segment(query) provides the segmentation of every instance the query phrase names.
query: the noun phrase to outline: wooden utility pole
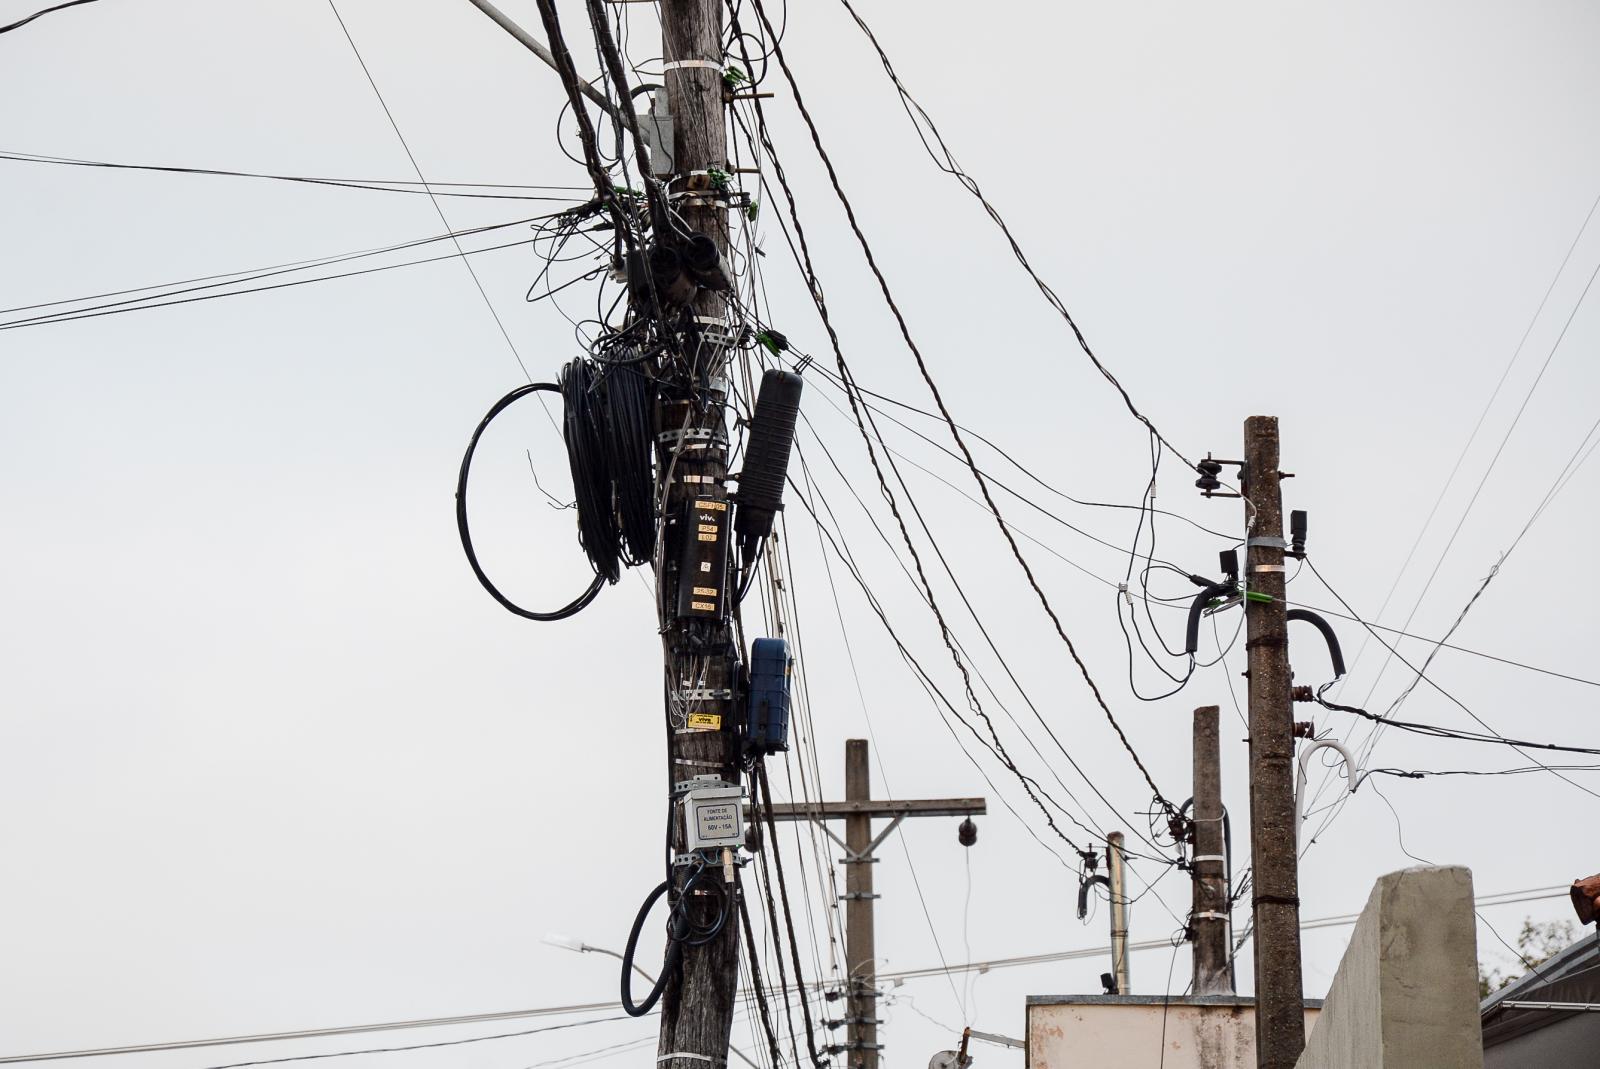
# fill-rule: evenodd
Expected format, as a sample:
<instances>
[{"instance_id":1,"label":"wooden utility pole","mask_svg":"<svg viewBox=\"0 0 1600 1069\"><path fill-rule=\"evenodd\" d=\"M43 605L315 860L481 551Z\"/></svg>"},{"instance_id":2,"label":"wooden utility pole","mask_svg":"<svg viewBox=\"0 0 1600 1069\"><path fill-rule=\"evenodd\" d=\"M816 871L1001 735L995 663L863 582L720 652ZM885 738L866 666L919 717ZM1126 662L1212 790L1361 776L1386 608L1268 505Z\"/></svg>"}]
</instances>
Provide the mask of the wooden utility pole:
<instances>
[{"instance_id":1,"label":"wooden utility pole","mask_svg":"<svg viewBox=\"0 0 1600 1069\"><path fill-rule=\"evenodd\" d=\"M876 848L908 817L963 816L982 815L987 811L984 798L957 798L899 801L874 801L871 796L868 741L863 739L846 740L845 765L845 801L838 803L775 803L772 808L775 821L814 821L844 849L846 920L847 1016L847 1063L850 1069L878 1069L880 1045L877 1033L876 949L875 945L873 871ZM845 837L841 840L825 823L835 818L845 821ZM889 818L890 824L874 836L871 823L874 818Z\"/></svg>"},{"instance_id":2,"label":"wooden utility pole","mask_svg":"<svg viewBox=\"0 0 1600 1069\"><path fill-rule=\"evenodd\" d=\"M1218 706L1207 706L1194 710L1193 733L1193 824L1192 889L1193 975L1192 992L1197 995L1232 994L1234 990L1229 963L1229 912L1221 783Z\"/></svg>"},{"instance_id":3,"label":"wooden utility pole","mask_svg":"<svg viewBox=\"0 0 1600 1069\"><path fill-rule=\"evenodd\" d=\"M663 391L655 428L665 546L657 552L656 573L664 649L669 735L668 773L675 801L693 777L713 775L730 786L739 784L737 721L733 699L737 653L728 620L731 595L726 586L730 510L727 493L728 428L726 418L728 346L725 296L704 288L693 299L694 326L679 338L692 383ZM667 188L675 210L690 230L710 237L724 256L728 245L726 199L710 186L708 172L728 170L722 51L722 7L719 0L661 0L665 95L674 126L670 153L674 170ZM728 911L719 936L701 945L682 944L680 970L663 995L656 1069L723 1069L726 1064L736 994L739 928L734 886L730 882L720 900L697 889L682 908L691 923L708 925L719 909ZM673 855L682 856L688 844L680 805L671 825ZM690 865L674 866L672 901L680 900Z\"/></svg>"},{"instance_id":4,"label":"wooden utility pole","mask_svg":"<svg viewBox=\"0 0 1600 1069\"><path fill-rule=\"evenodd\" d=\"M1251 824L1257 1059L1259 1069L1292 1069L1305 1045L1294 798L1294 746L1287 633L1278 425L1277 417L1251 416L1245 421L1243 483L1248 531L1244 607L1246 618L1249 707Z\"/></svg>"},{"instance_id":5,"label":"wooden utility pole","mask_svg":"<svg viewBox=\"0 0 1600 1069\"><path fill-rule=\"evenodd\" d=\"M1128 955L1128 913L1129 899L1127 893L1124 836L1119 830L1107 834L1108 889L1110 904L1110 928L1112 973L1117 995L1131 995L1131 985Z\"/></svg>"}]
</instances>

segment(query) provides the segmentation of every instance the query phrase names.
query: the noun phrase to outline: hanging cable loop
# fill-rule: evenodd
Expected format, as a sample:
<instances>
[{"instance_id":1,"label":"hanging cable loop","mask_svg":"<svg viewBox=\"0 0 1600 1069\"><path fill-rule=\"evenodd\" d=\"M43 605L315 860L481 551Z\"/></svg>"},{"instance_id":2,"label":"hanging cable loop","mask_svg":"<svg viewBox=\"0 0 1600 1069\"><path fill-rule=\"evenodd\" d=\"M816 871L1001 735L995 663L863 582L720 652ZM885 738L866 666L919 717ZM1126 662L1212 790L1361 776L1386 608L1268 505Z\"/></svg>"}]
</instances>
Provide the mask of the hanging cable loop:
<instances>
[{"instance_id":1,"label":"hanging cable loop","mask_svg":"<svg viewBox=\"0 0 1600 1069\"><path fill-rule=\"evenodd\" d=\"M527 609L513 602L495 586L483 569L476 555L470 532L467 507L467 491L472 462L481 436L492 421L504 410L523 397L536 392L561 393L561 386L546 382L520 386L508 393L492 406L472 434L461 463L456 489L456 516L458 531L464 553L475 576L487 592L507 610L520 617L538 621L555 621L569 618L586 607L595 598L604 582L604 577L596 574L586 590L575 599L557 610L545 612Z\"/></svg>"}]
</instances>

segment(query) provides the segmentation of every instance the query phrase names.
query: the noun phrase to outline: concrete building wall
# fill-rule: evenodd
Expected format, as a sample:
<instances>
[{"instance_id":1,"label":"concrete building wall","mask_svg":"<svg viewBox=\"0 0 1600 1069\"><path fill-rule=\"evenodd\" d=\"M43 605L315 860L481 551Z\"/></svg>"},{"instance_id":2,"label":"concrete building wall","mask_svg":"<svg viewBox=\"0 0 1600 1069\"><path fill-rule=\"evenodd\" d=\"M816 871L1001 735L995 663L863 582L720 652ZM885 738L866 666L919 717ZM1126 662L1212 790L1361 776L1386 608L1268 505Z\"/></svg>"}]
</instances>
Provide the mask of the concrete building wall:
<instances>
[{"instance_id":1,"label":"concrete building wall","mask_svg":"<svg viewBox=\"0 0 1600 1069\"><path fill-rule=\"evenodd\" d=\"M1027 999L1027 1069L1109 1069L1121 1066L1162 1066L1166 1069L1255 1069L1254 1000L1231 996L1185 997L1140 996L1037 996ZM1306 1010L1308 1028L1319 1010L1311 1003Z\"/></svg>"},{"instance_id":2,"label":"concrete building wall","mask_svg":"<svg viewBox=\"0 0 1600 1069\"><path fill-rule=\"evenodd\" d=\"M1462 867L1418 867L1380 877L1358 922L1298 1069L1483 1069L1478 1005L1474 906L1470 872Z\"/></svg>"}]
</instances>

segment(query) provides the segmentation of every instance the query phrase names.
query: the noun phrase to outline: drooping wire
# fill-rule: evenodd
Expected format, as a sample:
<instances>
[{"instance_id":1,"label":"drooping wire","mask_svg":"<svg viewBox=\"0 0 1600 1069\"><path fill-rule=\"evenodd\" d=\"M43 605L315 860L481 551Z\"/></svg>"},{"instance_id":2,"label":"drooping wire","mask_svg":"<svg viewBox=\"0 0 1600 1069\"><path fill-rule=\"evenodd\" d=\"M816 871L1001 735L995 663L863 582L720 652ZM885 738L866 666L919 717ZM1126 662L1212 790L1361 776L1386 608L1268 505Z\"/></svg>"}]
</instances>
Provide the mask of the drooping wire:
<instances>
[{"instance_id":1,"label":"drooping wire","mask_svg":"<svg viewBox=\"0 0 1600 1069\"><path fill-rule=\"evenodd\" d=\"M992 497L988 484L979 470L961 432L950 414L902 315L855 215L852 205L840 185L837 173L822 143L814 121L805 105L795 77L787 62L781 43L774 38L771 45L772 53L785 77L818 154L828 174L831 185L883 296L900 329L901 334L936 405L972 473L1002 534L1055 629L1125 749L1158 800L1166 809L1171 807L1108 705L1040 585ZM775 38L776 32L760 0L751 0L753 8L769 36ZM838 360L841 378L848 382L851 376L839 350L836 336L830 327L829 332ZM921 564L901 518L891 502L907 543L921 573ZM814 297L821 303L820 288L816 286L814 272L808 272ZM888 488L879 469L880 489L889 497ZM781 183L783 173L775 168ZM767 142L768 153L772 155L771 144ZM941 630L947 630L940 617ZM1154 426L1145 421L1155 434Z\"/></svg>"},{"instance_id":2,"label":"drooping wire","mask_svg":"<svg viewBox=\"0 0 1600 1069\"><path fill-rule=\"evenodd\" d=\"M929 156L941 170L955 178L981 205L1007 241L1015 258L1046 300L1070 328L1079 346L1100 374L1118 393L1128 410L1164 446L1189 468L1195 467L1158 429L1150 418L1139 410L1126 389L1093 352L1085 336L1059 296L1034 270L1005 220L983 194L976 181L957 163L933 120L904 86L875 34L848 0L840 0L853 20L868 38ZM783 59L781 46L774 42L773 52L785 74L789 73ZM755 0L755 10L761 15L761 0ZM800 98L795 90L797 105Z\"/></svg>"},{"instance_id":3,"label":"drooping wire","mask_svg":"<svg viewBox=\"0 0 1600 1069\"><path fill-rule=\"evenodd\" d=\"M411 149L336 5L335 0L328 0L329 6L396 136L410 162L419 182L429 194L430 202L447 232L454 233L437 198L433 193ZM458 257L468 273L484 304L527 381L532 382L533 378L507 328L496 310L475 270L457 239L452 237Z\"/></svg>"},{"instance_id":4,"label":"drooping wire","mask_svg":"<svg viewBox=\"0 0 1600 1069\"><path fill-rule=\"evenodd\" d=\"M25 17L0 27L0 35L20 28L45 15L58 11L94 2L94 0L66 0L66 2L59 3L35 12Z\"/></svg>"}]
</instances>

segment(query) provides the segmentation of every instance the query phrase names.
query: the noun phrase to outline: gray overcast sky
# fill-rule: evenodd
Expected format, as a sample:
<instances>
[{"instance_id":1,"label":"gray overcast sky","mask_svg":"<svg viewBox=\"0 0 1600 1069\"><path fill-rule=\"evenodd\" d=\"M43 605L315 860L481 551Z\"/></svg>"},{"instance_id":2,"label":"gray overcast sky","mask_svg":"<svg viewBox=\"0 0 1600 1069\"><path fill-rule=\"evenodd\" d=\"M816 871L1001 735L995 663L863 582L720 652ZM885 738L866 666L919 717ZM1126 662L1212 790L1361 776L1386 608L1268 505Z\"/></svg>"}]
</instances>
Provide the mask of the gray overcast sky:
<instances>
[{"instance_id":1,"label":"gray overcast sky","mask_svg":"<svg viewBox=\"0 0 1600 1069\"><path fill-rule=\"evenodd\" d=\"M659 866L659 663L647 587L632 575L568 623L536 626L504 614L473 582L456 544L450 494L467 433L522 373L459 262L269 292L0 334L0 478L6 502L0 770L0 1054L612 999L617 963L542 945L548 931L616 947ZM1317 567L1358 610L1395 626L1434 636L1447 628L1600 415L1600 310L1593 296L1552 349L1600 257L1600 225L1580 240L1408 569L1407 552L1600 188L1600 12L1590 3L968 4L861 1L898 67L1141 408L1187 453L1236 456L1245 415L1281 416L1289 507L1308 509ZM48 16L0 40L0 150L104 160L404 180L410 166L324 0L110 0ZM1016 267L977 206L927 160L872 55L837 4L792 3L786 48L842 176L955 415L1075 497L1136 503L1148 473L1147 440ZM991 796L977 847L963 853L950 820L907 826L878 867L882 969L1101 944L1105 917L1073 918L1076 882L1016 784L985 758L982 780L794 502L788 541L824 793L839 793L843 740L872 732L882 793ZM428 238L441 228L425 196L0 162L1 290L7 308ZM583 186L584 172L556 149L557 80L465 2L339 0L340 11L429 179ZM1480 894L1558 884L1600 868L1586 821L1600 776L1372 780L1307 851L1301 874L1305 917L1358 911L1375 877L1419 858L1470 865ZM1148 798L986 516L961 495L907 467L932 528L1041 714L1120 811L1093 820L1141 830ZM1188 796L1190 708L1223 705L1226 791L1244 855L1245 749L1222 667L1154 705L1133 700L1112 586L1129 563L1011 498L1006 508L1066 625L1167 795ZM1472 649L1594 678L1594 614L1582 572L1600 469L1583 466L1509 559L1454 639ZM488 565L526 600L555 602L586 578L570 524L532 489L525 453L562 493L561 446L533 407L486 438L474 509ZM863 267L777 74L771 116L853 367L865 386L925 406L928 397ZM918 1067L964 1024L1019 1035L1024 994L1097 991L1104 958L894 987L884 1009L888 1064ZM813 375L805 411L842 472L803 434L805 462L906 642L955 695L958 682L924 608L845 484L883 519L858 437ZM1592 745L1594 688L1443 651L1429 674L1501 732ZM535 378L578 352L562 311L522 300L538 264L527 248L475 257L486 290ZM514 1069L654 1034L654 1021L616 1023L369 1062ZM762 230L773 323L822 361L828 349L774 227ZM1524 763L1514 752L1386 733L1373 767L1494 770ZM1344 697L1385 708L1411 676L1337 621L1354 669ZM382 1043L361 1040L120 1058L129 1068L191 1066ZM1169 460L1156 501L1218 530L1241 529L1238 502L1201 500ZM1034 501L1115 546L1131 543L1133 512L1078 508L1033 485ZM1189 895L1178 873L1133 908L1134 939L1170 935ZM1050 745L965 617L960 636L1047 758ZM1165 518L1158 552L1211 571L1219 541ZM561 205L445 200L452 227L505 222ZM1414 617L1410 610L1547 356L1549 365ZM1134 958L1136 991L1183 990L1188 950ZM1348 932L1307 935L1306 992L1324 993ZM925 442L889 427L895 449L971 494L970 480ZM1465 714L1424 685L1402 707L1416 720L1472 728ZM1525 917L1564 917L1560 900L1483 911L1507 939ZM1064 761L1039 758L995 709L1026 766L1083 791ZM825 908L812 870L807 920L826 974ZM656 53L652 10L638 4L631 43L636 60ZM1325 679L1322 651L1297 642L1299 681ZM1338 607L1308 570L1291 587L1299 601ZM593 306L583 283L561 307L579 319ZM536 27L533 3L507 0L508 12ZM1508 958L1481 928L1483 957ZM5 0L0 22L34 10Z\"/></svg>"}]
</instances>

